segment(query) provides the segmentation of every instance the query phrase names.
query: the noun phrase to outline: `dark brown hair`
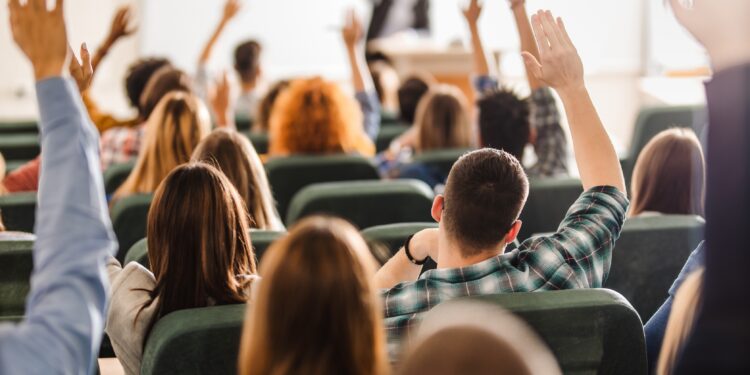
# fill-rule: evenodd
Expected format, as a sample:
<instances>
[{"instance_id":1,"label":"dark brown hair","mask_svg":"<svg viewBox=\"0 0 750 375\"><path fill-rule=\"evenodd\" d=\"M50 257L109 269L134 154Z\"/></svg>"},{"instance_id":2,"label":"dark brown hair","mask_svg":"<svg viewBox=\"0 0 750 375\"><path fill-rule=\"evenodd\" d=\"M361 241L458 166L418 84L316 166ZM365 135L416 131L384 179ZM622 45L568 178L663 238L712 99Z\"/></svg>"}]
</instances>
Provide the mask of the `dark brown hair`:
<instances>
[{"instance_id":1,"label":"dark brown hair","mask_svg":"<svg viewBox=\"0 0 750 375\"><path fill-rule=\"evenodd\" d=\"M646 211L658 212L664 214L682 214L703 215L704 201L705 171L705 164L701 145L693 130L686 128L674 128L659 133L647 144L639 155L633 171L632 186L632 195L630 216L636 216Z\"/></svg>"},{"instance_id":2,"label":"dark brown hair","mask_svg":"<svg viewBox=\"0 0 750 375\"><path fill-rule=\"evenodd\" d=\"M471 152L459 158L450 171L446 184L444 210L442 221L447 232L467 248L475 251L463 256L472 256L500 243L519 216L528 196L528 180L522 166L518 160L507 152L487 148Z\"/></svg>"},{"instance_id":3,"label":"dark brown hair","mask_svg":"<svg viewBox=\"0 0 750 375\"><path fill-rule=\"evenodd\" d=\"M530 115L530 110L528 102L520 98L511 90L499 88L486 93L478 102L480 139L483 147L495 148L506 151L518 159L523 160L524 149L529 142L531 134Z\"/></svg>"},{"instance_id":4,"label":"dark brown hair","mask_svg":"<svg viewBox=\"0 0 750 375\"><path fill-rule=\"evenodd\" d=\"M469 117L468 103L464 95L457 87L448 85L434 85L420 101L414 125L416 129L416 138L415 151L418 153L432 150L462 148L470 148L475 146L475 133Z\"/></svg>"},{"instance_id":5,"label":"dark brown hair","mask_svg":"<svg viewBox=\"0 0 750 375\"><path fill-rule=\"evenodd\" d=\"M173 91L181 91L191 94L195 94L192 78L182 71L168 65L162 67L154 73L149 80L141 96L140 102L141 114L143 119L148 119L153 111L164 96Z\"/></svg>"},{"instance_id":6,"label":"dark brown hair","mask_svg":"<svg viewBox=\"0 0 750 375\"><path fill-rule=\"evenodd\" d=\"M428 91L433 82L431 78L414 76L404 81L398 89L398 95L400 114L400 120L410 125L414 123L419 102Z\"/></svg>"},{"instance_id":7,"label":"dark brown hair","mask_svg":"<svg viewBox=\"0 0 750 375\"><path fill-rule=\"evenodd\" d=\"M262 281L259 286L257 297L248 309L239 357L239 373L243 375L260 374L355 374L362 375L385 374L388 370L383 324L381 300L373 281L376 264L363 238L352 225L340 219L317 217L311 217L300 222L283 238L272 245L264 259L261 268Z\"/></svg>"},{"instance_id":8,"label":"dark brown hair","mask_svg":"<svg viewBox=\"0 0 750 375\"><path fill-rule=\"evenodd\" d=\"M260 69L260 56L262 49L260 43L254 40L249 40L237 46L234 53L234 67L241 79L245 83L254 83L259 75Z\"/></svg>"},{"instance_id":9,"label":"dark brown hair","mask_svg":"<svg viewBox=\"0 0 750 375\"><path fill-rule=\"evenodd\" d=\"M267 133L270 129L270 120L275 103L280 94L289 87L290 81L286 80L282 80L275 83L266 94L262 100L259 106L258 116L253 125L253 132L260 133Z\"/></svg>"},{"instance_id":10,"label":"dark brown hair","mask_svg":"<svg viewBox=\"0 0 750 375\"><path fill-rule=\"evenodd\" d=\"M129 100L132 106L137 108L139 113L139 117L141 121L145 121L149 117L144 114L141 106L140 99L150 79L156 71L166 66L171 66L169 60L161 58L147 58L139 60L130 66L125 81L126 91Z\"/></svg>"},{"instance_id":11,"label":"dark brown hair","mask_svg":"<svg viewBox=\"0 0 750 375\"><path fill-rule=\"evenodd\" d=\"M256 274L256 262L250 239L247 213L243 202L236 190L225 176L212 166L201 163L193 163L180 166L170 173L156 191L148 216L147 239L149 261L156 280L156 285L150 296L156 301L155 315L150 327L160 318L176 310L204 307L210 304L221 305L246 302L248 282L243 276Z\"/></svg>"}]
</instances>

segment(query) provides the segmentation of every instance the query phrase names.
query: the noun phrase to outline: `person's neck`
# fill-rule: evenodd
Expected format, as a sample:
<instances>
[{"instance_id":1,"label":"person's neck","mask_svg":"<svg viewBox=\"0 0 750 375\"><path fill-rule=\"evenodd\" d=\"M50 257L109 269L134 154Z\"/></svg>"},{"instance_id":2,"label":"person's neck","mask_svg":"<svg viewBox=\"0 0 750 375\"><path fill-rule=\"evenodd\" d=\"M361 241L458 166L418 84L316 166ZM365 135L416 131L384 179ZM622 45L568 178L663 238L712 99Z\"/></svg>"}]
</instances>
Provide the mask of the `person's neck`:
<instances>
[{"instance_id":1,"label":"person's neck","mask_svg":"<svg viewBox=\"0 0 750 375\"><path fill-rule=\"evenodd\" d=\"M243 82L241 83L241 87L242 93L246 93L251 92L256 89L257 85L257 82L253 81L254 82Z\"/></svg>"},{"instance_id":2,"label":"person's neck","mask_svg":"<svg viewBox=\"0 0 750 375\"><path fill-rule=\"evenodd\" d=\"M477 264L494 257L503 254L505 250L506 244L502 243L498 246L478 251L475 249L470 249L456 241L449 238L443 233L440 237L438 247L438 256L437 269L461 268ZM472 253L477 254L467 257L461 254Z\"/></svg>"}]
</instances>

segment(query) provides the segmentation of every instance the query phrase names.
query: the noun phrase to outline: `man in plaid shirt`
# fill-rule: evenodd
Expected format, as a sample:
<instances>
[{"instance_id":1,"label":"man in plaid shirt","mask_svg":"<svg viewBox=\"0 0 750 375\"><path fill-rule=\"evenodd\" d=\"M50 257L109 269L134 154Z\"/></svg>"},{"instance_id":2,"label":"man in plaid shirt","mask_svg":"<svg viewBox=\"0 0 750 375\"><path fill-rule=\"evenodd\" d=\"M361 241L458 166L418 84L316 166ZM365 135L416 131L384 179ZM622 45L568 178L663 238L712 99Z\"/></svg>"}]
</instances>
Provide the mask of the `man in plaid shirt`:
<instances>
[{"instance_id":1,"label":"man in plaid shirt","mask_svg":"<svg viewBox=\"0 0 750 375\"><path fill-rule=\"evenodd\" d=\"M506 245L514 241L521 227L518 219L528 194L528 179L519 161L507 152L493 149L483 149L469 153L457 161L449 175L444 194L435 197L431 215L439 224L439 228L421 231L406 241L406 245L377 272L375 279L376 285L383 289L385 320L392 354L396 354L402 338L422 314L441 302L457 297L501 293L601 287L609 270L613 247L624 223L628 206L624 181L618 158L594 107L584 83L582 63L560 20L555 20L549 12L539 12L531 19L541 52L538 56L524 52L527 67L537 79L557 90L567 110L584 192L572 206L555 234L526 240L518 249L505 253ZM428 256L437 262L437 269L426 272L420 276L421 266Z\"/></svg>"}]
</instances>

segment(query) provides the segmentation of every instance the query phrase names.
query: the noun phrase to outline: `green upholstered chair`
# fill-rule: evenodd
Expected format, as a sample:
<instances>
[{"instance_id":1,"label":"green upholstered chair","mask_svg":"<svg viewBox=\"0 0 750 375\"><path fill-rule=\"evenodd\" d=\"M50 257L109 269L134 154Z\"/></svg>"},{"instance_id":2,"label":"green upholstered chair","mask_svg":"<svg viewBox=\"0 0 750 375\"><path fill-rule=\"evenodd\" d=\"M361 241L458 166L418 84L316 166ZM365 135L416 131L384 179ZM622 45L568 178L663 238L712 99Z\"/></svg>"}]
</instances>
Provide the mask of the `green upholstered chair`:
<instances>
[{"instance_id":1,"label":"green upholstered chair","mask_svg":"<svg viewBox=\"0 0 750 375\"><path fill-rule=\"evenodd\" d=\"M3 134L0 138L0 151L6 160L29 160L38 156L40 152L39 134L28 133L30 134Z\"/></svg>"},{"instance_id":2,"label":"green upholstered chair","mask_svg":"<svg viewBox=\"0 0 750 375\"><path fill-rule=\"evenodd\" d=\"M394 123L383 124L380 129L375 141L376 148L377 152L381 152L387 150L393 140L397 138L409 129L408 125L401 124L397 122L392 122Z\"/></svg>"},{"instance_id":3,"label":"green upholstered chair","mask_svg":"<svg viewBox=\"0 0 750 375\"><path fill-rule=\"evenodd\" d=\"M4 121L0 123L0 135L21 134L38 134L39 131L37 121Z\"/></svg>"},{"instance_id":4,"label":"green upholstered chair","mask_svg":"<svg viewBox=\"0 0 750 375\"><path fill-rule=\"evenodd\" d=\"M401 223L381 225L368 228L360 232L368 242L373 251L373 255L383 264L392 256L396 254L404 243L407 237L424 229L433 228L437 228L438 224L434 222L414 222L410 223Z\"/></svg>"},{"instance_id":5,"label":"green upholstered chair","mask_svg":"<svg viewBox=\"0 0 750 375\"><path fill-rule=\"evenodd\" d=\"M28 160L13 160L7 161L6 159L6 173L8 173L12 172L16 170L24 165L30 161Z\"/></svg>"},{"instance_id":6,"label":"green upholstered chair","mask_svg":"<svg viewBox=\"0 0 750 375\"><path fill-rule=\"evenodd\" d=\"M413 159L413 163L420 163L434 168L440 171L442 175L447 176L453 165L461 156L470 151L469 149L446 149L442 150L437 150L416 154Z\"/></svg>"},{"instance_id":7,"label":"green upholstered chair","mask_svg":"<svg viewBox=\"0 0 750 375\"><path fill-rule=\"evenodd\" d=\"M270 184L273 190L274 196L277 201L277 208L283 219L287 216L289 205L296 194L305 187L315 183L360 180L378 180L379 176L376 168L370 160L359 156L347 155L315 156L301 156L273 158L268 161L265 166Z\"/></svg>"},{"instance_id":8,"label":"green upholstered chair","mask_svg":"<svg viewBox=\"0 0 750 375\"><path fill-rule=\"evenodd\" d=\"M644 322L650 318L668 296L668 291L690 254L703 239L705 222L700 216L680 215L665 215L663 216L639 217L630 219L626 222L620 237L616 242L610 271L604 286L620 293L630 301Z\"/></svg>"},{"instance_id":9,"label":"green upholstered chair","mask_svg":"<svg viewBox=\"0 0 750 375\"><path fill-rule=\"evenodd\" d=\"M249 132L253 125L254 121L255 120L241 117L237 117L236 119L235 117L235 123L237 131L244 133L245 133Z\"/></svg>"},{"instance_id":10,"label":"green upholstered chair","mask_svg":"<svg viewBox=\"0 0 750 375\"><path fill-rule=\"evenodd\" d=\"M393 181L359 181L315 184L304 189L297 194L290 205L287 223L294 223L304 217L314 214L327 214L344 218L360 228L366 228L378 225L405 222L431 221L431 216L430 212L434 195L431 189L421 181L413 180L395 180Z\"/></svg>"},{"instance_id":11,"label":"green upholstered chair","mask_svg":"<svg viewBox=\"0 0 750 375\"><path fill-rule=\"evenodd\" d=\"M395 125L399 125L406 126L400 118L398 114L385 111L381 111L381 127L387 127Z\"/></svg>"},{"instance_id":12,"label":"green upholstered chair","mask_svg":"<svg viewBox=\"0 0 750 375\"><path fill-rule=\"evenodd\" d=\"M269 147L269 135L265 133L260 134L247 132L248 133L244 133L248 138L258 154L267 154Z\"/></svg>"},{"instance_id":13,"label":"green upholstered chair","mask_svg":"<svg viewBox=\"0 0 750 375\"><path fill-rule=\"evenodd\" d=\"M613 291L605 289L583 289L546 292L512 293L468 298L472 300L487 301L501 306L525 320L541 337L548 345L557 359L564 374L583 374L615 375L647 374L647 363L644 332L638 315L625 298Z\"/></svg>"},{"instance_id":14,"label":"green upholstered chair","mask_svg":"<svg viewBox=\"0 0 750 375\"><path fill-rule=\"evenodd\" d=\"M148 257L147 238L144 238L134 243L127 252L124 259L123 265L133 262L141 263L145 268L150 269L150 265Z\"/></svg>"},{"instance_id":15,"label":"green upholstered chair","mask_svg":"<svg viewBox=\"0 0 750 375\"><path fill-rule=\"evenodd\" d=\"M36 192L27 192L25 193L16 193L0 196L0 213L7 230L12 231L19 231L31 233L34 229L35 219L35 210L37 197Z\"/></svg>"},{"instance_id":16,"label":"green upholstered chair","mask_svg":"<svg viewBox=\"0 0 750 375\"><path fill-rule=\"evenodd\" d=\"M6 241L0 241L0 317L8 318L15 316L23 316L25 309L25 301L30 289L30 278L33 267L33 258L32 253L34 241L20 241L8 240Z\"/></svg>"},{"instance_id":17,"label":"green upholstered chair","mask_svg":"<svg viewBox=\"0 0 750 375\"><path fill-rule=\"evenodd\" d=\"M129 176L135 166L135 161L126 163L116 164L109 167L104 173L104 177L103 177L105 188L105 192L109 195L114 194L117 189L122 185Z\"/></svg>"},{"instance_id":18,"label":"green upholstered chair","mask_svg":"<svg viewBox=\"0 0 750 375\"><path fill-rule=\"evenodd\" d=\"M245 312L245 304L210 307L177 311L167 315L156 323L147 340L142 359L141 375L163 375L178 374L182 375L199 374L236 374L239 348Z\"/></svg>"},{"instance_id":19,"label":"green upholstered chair","mask_svg":"<svg viewBox=\"0 0 750 375\"><path fill-rule=\"evenodd\" d=\"M520 217L523 223L519 236L519 240L523 241L533 234L555 232L570 207L583 192L581 181L573 178L562 178L560 179L536 179L530 180L529 196Z\"/></svg>"},{"instance_id":20,"label":"green upholstered chair","mask_svg":"<svg viewBox=\"0 0 750 375\"><path fill-rule=\"evenodd\" d=\"M119 247L117 258L121 263L124 259L127 251L138 241L146 237L146 231L149 208L153 197L152 194L139 194L124 197L115 202L111 210L111 217L114 231L118 241Z\"/></svg>"}]
</instances>

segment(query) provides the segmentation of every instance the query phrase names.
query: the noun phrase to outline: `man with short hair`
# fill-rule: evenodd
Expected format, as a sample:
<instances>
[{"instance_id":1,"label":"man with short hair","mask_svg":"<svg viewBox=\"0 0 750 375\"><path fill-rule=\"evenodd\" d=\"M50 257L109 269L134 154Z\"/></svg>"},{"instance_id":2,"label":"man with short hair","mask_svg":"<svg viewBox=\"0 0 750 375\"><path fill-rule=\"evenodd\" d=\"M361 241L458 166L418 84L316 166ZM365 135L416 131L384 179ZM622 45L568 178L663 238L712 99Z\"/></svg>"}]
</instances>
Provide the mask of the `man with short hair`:
<instances>
[{"instance_id":1,"label":"man with short hair","mask_svg":"<svg viewBox=\"0 0 750 375\"><path fill-rule=\"evenodd\" d=\"M520 162L510 154L496 149L483 149L466 154L456 162L449 175L444 194L435 197L431 215L439 224L438 229L422 230L406 241L405 246L378 271L374 280L379 288L390 288L384 292L385 317L392 353L396 353L401 337L419 316L441 302L457 297L500 293L601 287L609 271L613 246L624 223L628 206L624 181L618 158L585 87L582 63L560 19L555 20L550 12L539 12L531 18L540 52L540 59L524 52L527 69L539 80L558 91L566 108L582 182L585 191L571 207L555 234L533 238L523 242L516 250L505 253L506 246L515 240L521 227L519 216L528 195L528 180ZM420 276L421 266L428 256L437 262L437 269L426 272Z\"/></svg>"}]
</instances>

